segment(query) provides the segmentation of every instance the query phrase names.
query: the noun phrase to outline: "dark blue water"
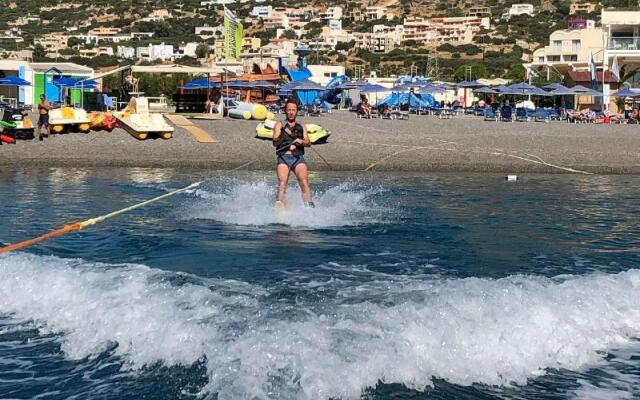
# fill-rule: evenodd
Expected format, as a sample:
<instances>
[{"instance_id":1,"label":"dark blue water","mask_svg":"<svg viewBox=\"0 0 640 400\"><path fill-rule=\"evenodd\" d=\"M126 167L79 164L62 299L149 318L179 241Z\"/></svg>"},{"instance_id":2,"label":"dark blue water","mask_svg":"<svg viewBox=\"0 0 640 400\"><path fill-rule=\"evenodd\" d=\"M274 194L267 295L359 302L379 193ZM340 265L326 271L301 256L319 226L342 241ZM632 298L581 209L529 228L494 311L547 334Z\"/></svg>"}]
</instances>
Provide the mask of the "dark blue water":
<instances>
[{"instance_id":1,"label":"dark blue water","mask_svg":"<svg viewBox=\"0 0 640 400\"><path fill-rule=\"evenodd\" d=\"M13 254L0 256L0 398L29 399L209 398L214 399L628 399L640 397L640 228L640 176L532 175L508 184L501 175L449 174L434 175L321 173L313 176L316 210L303 209L298 191L292 185L285 214L273 211L274 181L272 174L161 169L5 169L0 172L0 242L7 243L29 238L71 222L98 216L171 191L200 179L207 180L198 188Z\"/></svg>"}]
</instances>

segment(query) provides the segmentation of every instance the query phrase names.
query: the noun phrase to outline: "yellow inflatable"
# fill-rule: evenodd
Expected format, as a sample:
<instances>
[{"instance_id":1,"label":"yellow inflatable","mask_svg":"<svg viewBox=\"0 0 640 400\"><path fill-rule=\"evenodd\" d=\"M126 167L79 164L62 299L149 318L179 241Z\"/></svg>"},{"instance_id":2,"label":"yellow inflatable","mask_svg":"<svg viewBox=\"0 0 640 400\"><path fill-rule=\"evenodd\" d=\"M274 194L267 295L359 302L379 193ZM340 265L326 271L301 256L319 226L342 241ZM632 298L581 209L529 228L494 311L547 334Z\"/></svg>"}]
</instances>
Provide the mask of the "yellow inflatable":
<instances>
[{"instance_id":1,"label":"yellow inflatable","mask_svg":"<svg viewBox=\"0 0 640 400\"><path fill-rule=\"evenodd\" d=\"M308 135L310 140L312 144L321 144L326 143L331 133L317 124L306 124ZM266 140L273 140L273 129L276 121L271 120L267 120L264 122L259 124L256 128L256 138Z\"/></svg>"}]
</instances>

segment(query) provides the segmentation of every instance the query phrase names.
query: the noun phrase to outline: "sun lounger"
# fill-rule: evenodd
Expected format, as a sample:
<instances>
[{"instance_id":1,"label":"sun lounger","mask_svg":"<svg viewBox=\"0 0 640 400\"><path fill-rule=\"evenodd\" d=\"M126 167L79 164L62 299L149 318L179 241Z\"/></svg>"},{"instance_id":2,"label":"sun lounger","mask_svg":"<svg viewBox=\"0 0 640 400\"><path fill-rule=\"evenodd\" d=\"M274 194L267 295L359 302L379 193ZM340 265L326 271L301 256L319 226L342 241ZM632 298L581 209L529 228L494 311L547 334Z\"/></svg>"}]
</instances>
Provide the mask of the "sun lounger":
<instances>
[{"instance_id":1,"label":"sun lounger","mask_svg":"<svg viewBox=\"0 0 640 400\"><path fill-rule=\"evenodd\" d=\"M484 114L483 114L485 122L486 121L498 121L498 116L496 112L493 108L488 108L483 110Z\"/></svg>"},{"instance_id":2,"label":"sun lounger","mask_svg":"<svg viewBox=\"0 0 640 400\"><path fill-rule=\"evenodd\" d=\"M550 120L549 114L548 111L542 108L537 108L532 114L533 118L535 122L549 122Z\"/></svg>"},{"instance_id":3,"label":"sun lounger","mask_svg":"<svg viewBox=\"0 0 640 400\"><path fill-rule=\"evenodd\" d=\"M516 108L516 121L525 122L529 121L531 116L529 110L525 108L521 107L522 108Z\"/></svg>"},{"instance_id":4,"label":"sun lounger","mask_svg":"<svg viewBox=\"0 0 640 400\"><path fill-rule=\"evenodd\" d=\"M513 117L512 108L509 106L505 106L500 109L500 121L509 122L513 122Z\"/></svg>"}]
</instances>

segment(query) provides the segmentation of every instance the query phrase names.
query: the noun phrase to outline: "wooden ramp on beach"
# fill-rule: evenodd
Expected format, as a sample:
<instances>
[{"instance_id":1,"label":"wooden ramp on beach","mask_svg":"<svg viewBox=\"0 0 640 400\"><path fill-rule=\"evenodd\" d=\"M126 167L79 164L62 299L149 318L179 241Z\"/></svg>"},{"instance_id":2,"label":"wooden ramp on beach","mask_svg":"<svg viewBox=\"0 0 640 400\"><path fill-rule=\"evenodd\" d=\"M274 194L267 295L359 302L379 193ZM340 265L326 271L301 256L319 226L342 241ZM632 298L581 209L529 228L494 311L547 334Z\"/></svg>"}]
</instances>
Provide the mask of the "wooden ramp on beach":
<instances>
[{"instance_id":1,"label":"wooden ramp on beach","mask_svg":"<svg viewBox=\"0 0 640 400\"><path fill-rule=\"evenodd\" d=\"M166 114L165 117L175 125L186 130L193 135L196 140L201 143L216 143L215 139L207 132L200 128L194 125L193 123L183 116L174 114Z\"/></svg>"}]
</instances>

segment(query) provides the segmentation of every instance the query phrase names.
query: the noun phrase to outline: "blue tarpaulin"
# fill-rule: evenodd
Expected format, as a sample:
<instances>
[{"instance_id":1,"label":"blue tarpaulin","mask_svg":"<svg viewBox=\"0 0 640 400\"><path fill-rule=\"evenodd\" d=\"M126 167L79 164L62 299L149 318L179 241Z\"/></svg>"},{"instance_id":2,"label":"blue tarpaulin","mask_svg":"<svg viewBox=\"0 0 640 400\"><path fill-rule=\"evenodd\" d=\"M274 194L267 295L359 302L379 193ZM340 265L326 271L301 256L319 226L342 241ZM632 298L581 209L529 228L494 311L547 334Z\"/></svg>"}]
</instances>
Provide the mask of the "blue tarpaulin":
<instances>
[{"instance_id":1,"label":"blue tarpaulin","mask_svg":"<svg viewBox=\"0 0 640 400\"><path fill-rule=\"evenodd\" d=\"M391 95L377 103L375 106L378 107L382 105L386 104L390 107L399 107L422 108L433 107L435 100L433 96L429 94L403 93L392 93Z\"/></svg>"}]
</instances>

